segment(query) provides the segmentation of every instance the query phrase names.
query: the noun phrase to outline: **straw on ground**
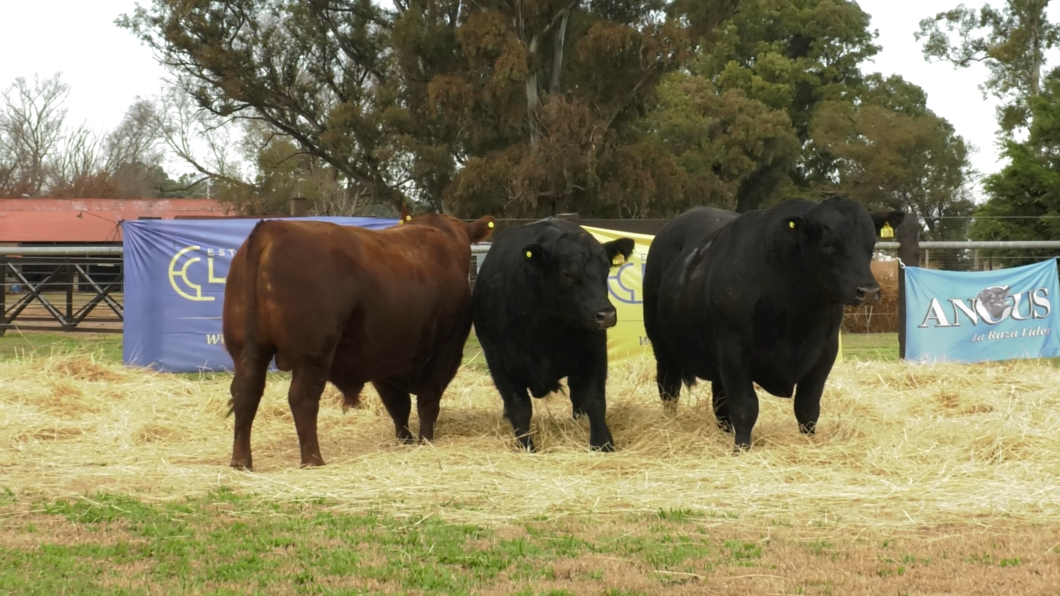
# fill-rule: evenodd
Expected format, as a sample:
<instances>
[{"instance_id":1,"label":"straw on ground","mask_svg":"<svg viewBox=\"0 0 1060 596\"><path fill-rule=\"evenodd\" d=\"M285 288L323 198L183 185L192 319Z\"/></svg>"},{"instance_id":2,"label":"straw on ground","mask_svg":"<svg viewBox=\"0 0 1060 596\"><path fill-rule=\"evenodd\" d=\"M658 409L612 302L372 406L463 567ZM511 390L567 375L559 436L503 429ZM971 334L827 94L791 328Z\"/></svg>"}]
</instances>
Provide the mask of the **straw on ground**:
<instances>
[{"instance_id":1,"label":"straw on ground","mask_svg":"<svg viewBox=\"0 0 1060 596\"><path fill-rule=\"evenodd\" d=\"M287 380L271 375L253 431L254 474L229 470L232 418L226 418L229 375L192 376L159 374L108 363L88 352L73 352L0 361L0 466L4 471L3 485L17 492L55 498L101 491L122 493L148 500L200 495L222 486L275 502L325 498L350 511L382 510L399 515L441 515L452 521L488 522L586 514L628 514L681 508L714 517L725 524L786 523L890 528L972 520L1060 522L1060 370L1031 360L968 366L846 362L836 367L825 391L818 436L799 435L789 401L760 393L762 407L752 452L734 457L731 437L715 428L708 383L683 396L675 415L666 413L656 396L652 362L646 358L612 365L608 389L608 418L619 452L603 455L587 451L587 421L570 419L570 403L562 394L535 401L534 428L540 454L518 452L492 383L481 367L464 367L445 395L435 444L409 447L395 443L391 421L370 388L363 395L366 408L342 413L340 395L328 387L319 422L324 468L299 470L298 445L286 399Z\"/></svg>"}]
</instances>

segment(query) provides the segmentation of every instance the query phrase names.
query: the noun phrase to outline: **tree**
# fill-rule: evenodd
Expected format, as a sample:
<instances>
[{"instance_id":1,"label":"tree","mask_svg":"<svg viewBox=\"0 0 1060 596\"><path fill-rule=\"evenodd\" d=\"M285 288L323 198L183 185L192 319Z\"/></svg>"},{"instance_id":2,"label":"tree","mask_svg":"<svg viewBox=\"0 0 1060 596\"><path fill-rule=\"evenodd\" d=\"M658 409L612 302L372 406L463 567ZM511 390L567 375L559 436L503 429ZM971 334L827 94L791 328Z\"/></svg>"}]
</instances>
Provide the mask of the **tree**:
<instances>
[{"instance_id":1,"label":"tree","mask_svg":"<svg viewBox=\"0 0 1060 596\"><path fill-rule=\"evenodd\" d=\"M84 124L72 128L67 126L65 102L71 89L56 74L46 80L17 78L3 93L0 108L0 196L26 197L101 198L149 198L166 195L165 185L173 184L162 169L163 154L159 149L159 134L150 102L138 101L131 106L119 126L109 133L101 135Z\"/></svg>"},{"instance_id":2,"label":"tree","mask_svg":"<svg viewBox=\"0 0 1060 596\"><path fill-rule=\"evenodd\" d=\"M871 74L859 102L837 101L823 103L815 114L810 131L814 142L837 158L835 189L872 208L898 209L917 214L927 227L926 238L932 240L962 239L966 237L967 221L974 208L966 185L972 174L968 146L947 121L928 110L924 91L896 76L886 78Z\"/></svg>"},{"instance_id":3,"label":"tree","mask_svg":"<svg viewBox=\"0 0 1060 596\"><path fill-rule=\"evenodd\" d=\"M722 93L705 77L673 72L660 88L660 108L646 118L645 123L653 141L672 155L683 176L676 175L683 183L683 192L666 192L676 200L667 207L671 213L699 204L707 204L743 211L768 205L793 190L790 175L800 155L801 144L786 111L771 108L759 100L748 98L741 89L731 89Z\"/></svg>"},{"instance_id":4,"label":"tree","mask_svg":"<svg viewBox=\"0 0 1060 596\"><path fill-rule=\"evenodd\" d=\"M291 197L307 198L307 212L320 215L357 215L370 208L359 194L350 192L336 169L296 145L289 136L280 134L263 121L236 121L219 117L196 106L192 98L178 87L169 87L155 99L140 101L129 112L141 126L124 125L117 130L144 130L143 140L149 139L145 131L152 131L154 142L139 144L142 155L162 155L164 149L194 170L186 174L178 181L162 180L162 192L167 196L205 195L232 205L240 213L248 215L275 215L289 213ZM135 148L140 135L114 146ZM389 215L389 210L378 214Z\"/></svg>"},{"instance_id":5,"label":"tree","mask_svg":"<svg viewBox=\"0 0 1060 596\"><path fill-rule=\"evenodd\" d=\"M984 63L991 75L980 87L985 97L990 93L1002 101L998 109L998 121L1004 136L1029 126L1031 99L1040 95L1043 71L1046 67L1045 54L1060 43L1060 28L1046 18L1050 0L1005 0L1003 8L996 9L988 5L976 10L963 5L920 22L920 31L914 36L918 41L924 40L923 52L926 59L949 62L960 69L976 63Z\"/></svg>"},{"instance_id":6,"label":"tree","mask_svg":"<svg viewBox=\"0 0 1060 596\"><path fill-rule=\"evenodd\" d=\"M353 185L363 188L374 200L400 202L401 198L386 166L375 152L382 147L382 115L392 97L386 93L389 54L385 45L389 24L385 11L368 0L309 0L301 3L278 0L244 0L214 1L153 0L149 9L138 6L133 15L124 15L116 21L156 51L197 106L220 119L256 120L266 123L277 133L290 137L301 149L334 167Z\"/></svg>"},{"instance_id":7,"label":"tree","mask_svg":"<svg viewBox=\"0 0 1060 596\"><path fill-rule=\"evenodd\" d=\"M971 230L972 238L980 240L1054 240L1060 237L1060 79L1048 78L1039 96L1028 99L1029 120L1031 124L1027 143L1006 140L1004 155L1009 161L1002 170L987 177L984 186L990 198L978 211ZM1021 251L1007 254L1017 264L1052 256L1056 251Z\"/></svg>"},{"instance_id":8,"label":"tree","mask_svg":"<svg viewBox=\"0 0 1060 596\"><path fill-rule=\"evenodd\" d=\"M35 77L32 82L20 76L0 95L0 174L0 193L4 196L40 196L48 183L50 162L62 142L66 111L63 105L69 94L69 86L61 80L61 75L57 74L43 81Z\"/></svg>"},{"instance_id":9,"label":"tree","mask_svg":"<svg viewBox=\"0 0 1060 596\"><path fill-rule=\"evenodd\" d=\"M864 88L863 62L876 54L880 48L874 44L875 32L869 30L870 17L855 2L848 0L745 0L731 20L726 22L715 45L703 52L692 71L713 81L720 91L739 90L747 98L759 101L770 109L785 111L801 146L801 154L790 174L792 181L803 193L811 194L815 187L828 184L835 172L835 159L825 149L814 144L810 134L811 123L818 106L824 101L854 101ZM747 200L741 207L745 209L761 206L758 200Z\"/></svg>"},{"instance_id":10,"label":"tree","mask_svg":"<svg viewBox=\"0 0 1060 596\"><path fill-rule=\"evenodd\" d=\"M626 130L648 110L661 77L681 64L690 48L737 4L736 0L671 1L661 0L396 0L388 11L367 0L228 0L155 0L117 21L154 49L200 108L219 118L258 121L337 172L348 193L371 203L413 202L425 209L468 213L486 211L516 215L542 214L575 208L586 214L619 207L600 204L600 171L607 170L624 145L638 140Z\"/></svg>"},{"instance_id":11,"label":"tree","mask_svg":"<svg viewBox=\"0 0 1060 596\"><path fill-rule=\"evenodd\" d=\"M473 210L502 210L506 213L531 216L567 211L598 215L609 209L592 201L601 186L600 171L609 169L608 160L623 154L621 147L637 138L623 134L646 111L661 77L682 62L688 39L676 23L646 11L651 2L624 3L626 22L616 22L573 4L572 24L563 41L571 46L563 55L563 63L537 60L539 45L551 31L550 22L562 23L562 8L542 3L542 11L522 26L514 14L518 7L500 3L493 9L472 13L456 34L464 69L433 79L438 108L461 129L454 142L458 158L465 161L446 197L451 205ZM559 81L548 71L563 72L563 83L541 100L542 80Z\"/></svg>"}]
</instances>

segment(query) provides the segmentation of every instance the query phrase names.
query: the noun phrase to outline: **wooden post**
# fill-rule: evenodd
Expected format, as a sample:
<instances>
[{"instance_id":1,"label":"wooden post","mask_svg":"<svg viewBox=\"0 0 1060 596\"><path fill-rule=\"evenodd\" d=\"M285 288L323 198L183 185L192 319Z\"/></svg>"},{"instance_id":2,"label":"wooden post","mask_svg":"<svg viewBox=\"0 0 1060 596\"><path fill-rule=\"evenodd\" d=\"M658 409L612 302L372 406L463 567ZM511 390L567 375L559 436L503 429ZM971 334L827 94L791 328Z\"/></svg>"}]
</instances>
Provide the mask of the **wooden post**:
<instances>
[{"instance_id":1,"label":"wooden post","mask_svg":"<svg viewBox=\"0 0 1060 596\"><path fill-rule=\"evenodd\" d=\"M899 242L898 257L903 265L915 267L919 266L919 236L920 226L918 216L914 213L908 213L903 221L895 231L895 240ZM906 307L905 272L899 266L898 277L898 324L899 358L904 360L906 352Z\"/></svg>"},{"instance_id":2,"label":"wooden post","mask_svg":"<svg viewBox=\"0 0 1060 596\"><path fill-rule=\"evenodd\" d=\"M291 198L290 210L292 217L306 217L306 199L302 197Z\"/></svg>"}]
</instances>

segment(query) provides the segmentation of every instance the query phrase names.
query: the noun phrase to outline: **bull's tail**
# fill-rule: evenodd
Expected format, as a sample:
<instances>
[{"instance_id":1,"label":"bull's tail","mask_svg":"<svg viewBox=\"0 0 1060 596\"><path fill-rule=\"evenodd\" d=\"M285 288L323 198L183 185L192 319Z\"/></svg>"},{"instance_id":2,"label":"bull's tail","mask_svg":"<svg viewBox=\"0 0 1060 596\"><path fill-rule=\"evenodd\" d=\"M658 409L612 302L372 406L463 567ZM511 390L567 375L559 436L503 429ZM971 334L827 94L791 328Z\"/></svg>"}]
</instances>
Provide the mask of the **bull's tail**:
<instances>
[{"instance_id":1,"label":"bull's tail","mask_svg":"<svg viewBox=\"0 0 1060 596\"><path fill-rule=\"evenodd\" d=\"M247 356L256 356L259 348L257 341L257 302L258 268L263 247L260 238L260 230L265 221L261 220L255 225L247 239L245 257L246 261L245 276L246 281L245 296L245 343L242 358L246 361L254 361Z\"/></svg>"},{"instance_id":2,"label":"bull's tail","mask_svg":"<svg viewBox=\"0 0 1060 596\"><path fill-rule=\"evenodd\" d=\"M239 356L239 362L234 363L236 368L231 390L232 397L229 402L230 407L226 416L231 415L237 406L236 399L244 399L248 388L248 375L253 375L254 363L258 362L260 350L257 340L257 276L261 250L259 229L263 221L255 225L246 241L245 249L245 295L244 343Z\"/></svg>"}]
</instances>

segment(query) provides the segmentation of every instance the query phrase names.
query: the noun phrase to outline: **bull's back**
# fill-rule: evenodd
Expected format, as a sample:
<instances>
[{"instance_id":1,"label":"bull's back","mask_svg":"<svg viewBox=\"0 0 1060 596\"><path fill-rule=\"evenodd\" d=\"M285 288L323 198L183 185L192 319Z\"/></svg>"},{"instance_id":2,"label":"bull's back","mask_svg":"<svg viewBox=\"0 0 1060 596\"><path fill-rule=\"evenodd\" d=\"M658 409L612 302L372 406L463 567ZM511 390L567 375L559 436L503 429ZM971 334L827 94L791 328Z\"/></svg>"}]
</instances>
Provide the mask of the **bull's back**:
<instances>
[{"instance_id":1,"label":"bull's back","mask_svg":"<svg viewBox=\"0 0 1060 596\"><path fill-rule=\"evenodd\" d=\"M739 217L738 213L709 207L697 207L686 212L667 223L654 237L649 250L643 279L644 307L644 321L647 335L654 344L667 341L667 337L675 334L682 323L673 320L681 315L674 311L682 295L696 290L688 286L686 277L681 274L699 249L706 246L722 227Z\"/></svg>"},{"instance_id":2,"label":"bull's back","mask_svg":"<svg viewBox=\"0 0 1060 596\"><path fill-rule=\"evenodd\" d=\"M449 237L429 228L376 231L312 222L266 222L249 253L248 266L234 266L237 283L232 286L232 305L225 308L234 328L248 307L247 283L256 283L253 324L258 343L276 346L278 366L283 369L305 354L320 354L341 343L340 350L368 369L376 362L389 362L396 366L425 349L424 338L440 328L435 317L449 317L457 327L470 325L470 292L466 281L471 249L456 246ZM248 269L256 269L255 279L245 279Z\"/></svg>"},{"instance_id":3,"label":"bull's back","mask_svg":"<svg viewBox=\"0 0 1060 596\"><path fill-rule=\"evenodd\" d=\"M663 226L653 239L649 251L645 271L645 294L656 294L666 275L676 267L680 266L687 255L706 244L709 240L720 228L740 216L734 212L708 207L699 207L687 211Z\"/></svg>"}]
</instances>

